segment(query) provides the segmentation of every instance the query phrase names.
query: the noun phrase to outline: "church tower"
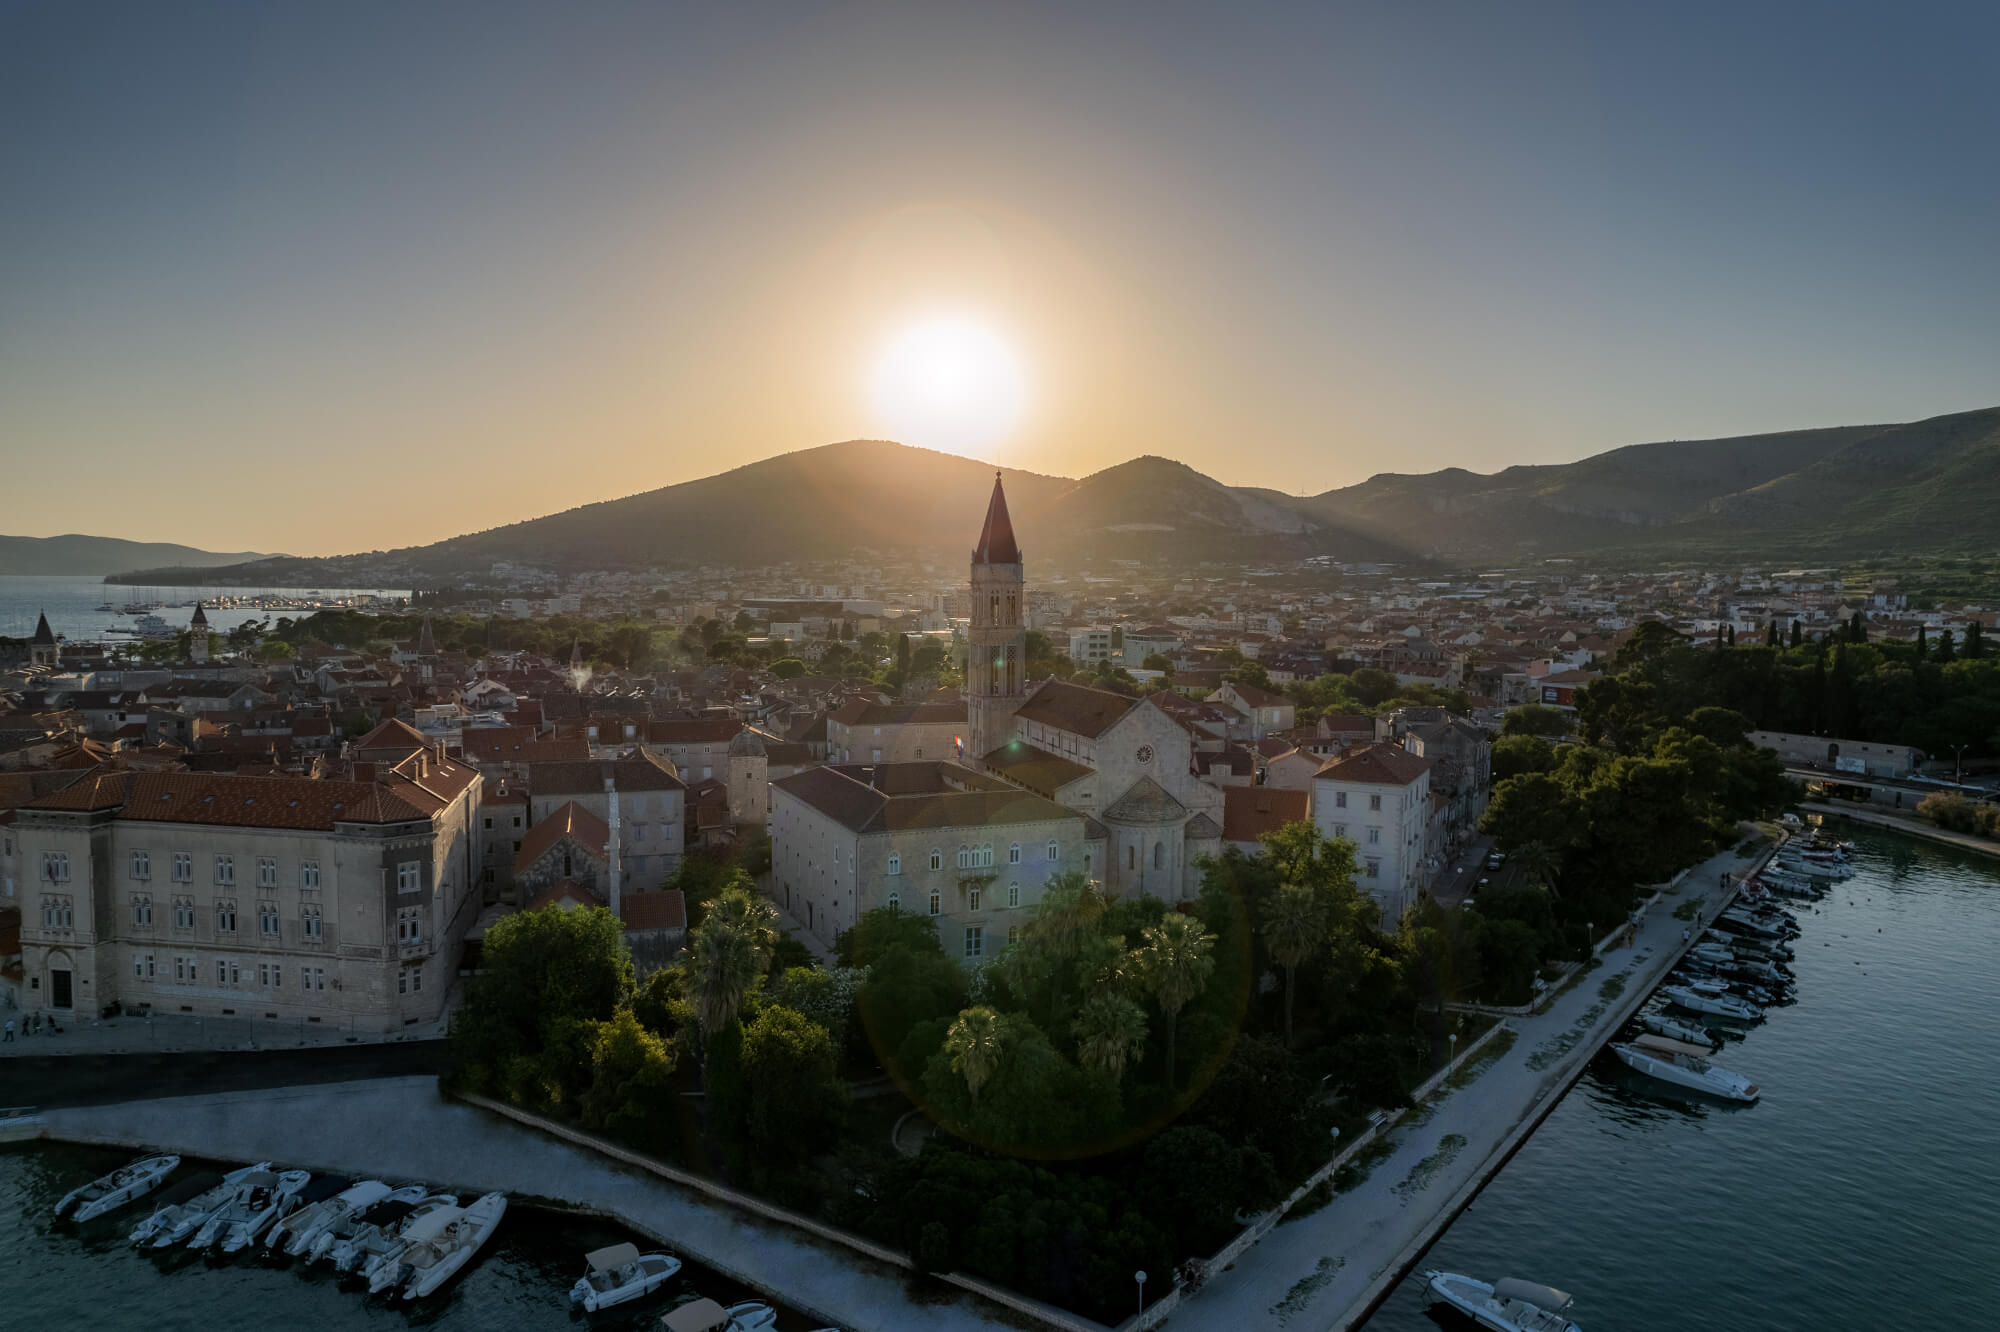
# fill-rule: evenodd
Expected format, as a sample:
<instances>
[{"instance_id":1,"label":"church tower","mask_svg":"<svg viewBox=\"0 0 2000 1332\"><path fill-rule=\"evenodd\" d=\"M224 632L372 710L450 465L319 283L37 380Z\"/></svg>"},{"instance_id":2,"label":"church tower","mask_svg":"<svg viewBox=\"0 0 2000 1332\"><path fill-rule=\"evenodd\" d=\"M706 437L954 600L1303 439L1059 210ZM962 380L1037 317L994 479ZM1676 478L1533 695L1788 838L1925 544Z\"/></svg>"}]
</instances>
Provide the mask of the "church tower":
<instances>
[{"instance_id":1,"label":"church tower","mask_svg":"<svg viewBox=\"0 0 2000 1332\"><path fill-rule=\"evenodd\" d=\"M59 645L43 611L40 615L30 646L30 666L55 668L59 667Z\"/></svg>"},{"instance_id":2,"label":"church tower","mask_svg":"<svg viewBox=\"0 0 2000 1332\"><path fill-rule=\"evenodd\" d=\"M190 625L190 644L189 648L190 660L197 664L206 664L209 659L209 626L202 603L198 600Z\"/></svg>"},{"instance_id":3,"label":"church tower","mask_svg":"<svg viewBox=\"0 0 2000 1332\"><path fill-rule=\"evenodd\" d=\"M969 731L966 758L975 766L1011 735L1013 714L1026 699L1025 607L1023 558L1016 542L1000 476L998 472L978 544L972 553L970 573L971 609L966 684Z\"/></svg>"}]
</instances>

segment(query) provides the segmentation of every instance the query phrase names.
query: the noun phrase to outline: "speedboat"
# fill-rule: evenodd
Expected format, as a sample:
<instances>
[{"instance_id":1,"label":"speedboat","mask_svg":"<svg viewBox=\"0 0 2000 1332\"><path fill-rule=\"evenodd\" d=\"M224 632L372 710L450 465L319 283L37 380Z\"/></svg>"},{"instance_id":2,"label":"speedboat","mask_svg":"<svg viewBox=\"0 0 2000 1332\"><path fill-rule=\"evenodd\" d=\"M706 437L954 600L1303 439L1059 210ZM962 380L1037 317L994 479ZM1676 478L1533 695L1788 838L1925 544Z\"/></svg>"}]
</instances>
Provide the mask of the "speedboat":
<instances>
[{"instance_id":1,"label":"speedboat","mask_svg":"<svg viewBox=\"0 0 2000 1332\"><path fill-rule=\"evenodd\" d=\"M256 1236L278 1219L310 1180L309 1171L293 1170L275 1174L265 1171L246 1177L238 1195L207 1220L188 1242L188 1247L199 1250L218 1244L227 1253L249 1246Z\"/></svg>"},{"instance_id":2,"label":"speedboat","mask_svg":"<svg viewBox=\"0 0 2000 1332\"><path fill-rule=\"evenodd\" d=\"M1759 1088L1740 1076L1715 1066L1704 1057L1688 1048L1664 1048L1680 1044L1657 1037L1642 1037L1631 1043L1614 1043L1610 1048L1620 1060L1637 1071L1683 1087L1728 1099L1750 1102L1758 1100Z\"/></svg>"},{"instance_id":3,"label":"speedboat","mask_svg":"<svg viewBox=\"0 0 2000 1332\"><path fill-rule=\"evenodd\" d=\"M571 1302L592 1313L650 1294L679 1272L682 1266L681 1259L665 1253L641 1254L634 1244L622 1243L590 1252L586 1256L587 1271L570 1289Z\"/></svg>"},{"instance_id":4,"label":"speedboat","mask_svg":"<svg viewBox=\"0 0 2000 1332\"><path fill-rule=\"evenodd\" d=\"M181 1164L179 1155L162 1155L141 1159L67 1193L55 1206L55 1217L68 1216L81 1224L153 1191Z\"/></svg>"},{"instance_id":5,"label":"speedboat","mask_svg":"<svg viewBox=\"0 0 2000 1332\"><path fill-rule=\"evenodd\" d=\"M374 1229L379 1222L397 1222L428 1195L428 1185L412 1184L392 1191L370 1204L352 1206L334 1215L297 1250L310 1264L328 1256L336 1245L352 1239L365 1229Z\"/></svg>"},{"instance_id":6,"label":"speedboat","mask_svg":"<svg viewBox=\"0 0 2000 1332\"><path fill-rule=\"evenodd\" d=\"M1691 1012L1726 1017L1742 1021L1754 1021L1764 1016L1761 1009L1728 993L1725 987L1713 981L1696 980L1684 985L1663 986L1660 992L1671 1004Z\"/></svg>"},{"instance_id":7,"label":"speedboat","mask_svg":"<svg viewBox=\"0 0 2000 1332\"><path fill-rule=\"evenodd\" d=\"M1785 970L1772 962L1739 957L1734 962L1732 970L1740 976L1746 976L1766 986L1786 986L1791 978Z\"/></svg>"},{"instance_id":8,"label":"speedboat","mask_svg":"<svg viewBox=\"0 0 2000 1332\"><path fill-rule=\"evenodd\" d=\"M760 1302L746 1301L728 1307L726 1311L729 1317L728 1332L755 1332L773 1327L777 1320L776 1310L771 1306Z\"/></svg>"},{"instance_id":9,"label":"speedboat","mask_svg":"<svg viewBox=\"0 0 2000 1332\"><path fill-rule=\"evenodd\" d=\"M1718 966L1734 963L1736 956L1734 950L1721 944L1708 942L1695 944L1689 951L1689 956Z\"/></svg>"},{"instance_id":10,"label":"speedboat","mask_svg":"<svg viewBox=\"0 0 2000 1332\"><path fill-rule=\"evenodd\" d=\"M131 1232L130 1239L136 1245L165 1248L183 1241L240 1194L244 1181L251 1176L268 1172L269 1162L230 1171L205 1191L191 1197L164 1204Z\"/></svg>"},{"instance_id":11,"label":"speedboat","mask_svg":"<svg viewBox=\"0 0 2000 1332\"><path fill-rule=\"evenodd\" d=\"M1707 1029L1694 1024L1683 1022L1660 1013L1646 1013L1639 1016L1638 1023L1650 1033L1694 1045L1703 1046L1712 1050L1718 1047L1718 1043Z\"/></svg>"},{"instance_id":12,"label":"speedboat","mask_svg":"<svg viewBox=\"0 0 2000 1332\"><path fill-rule=\"evenodd\" d=\"M507 1206L504 1193L491 1192L482 1196L406 1253L398 1268L408 1272L402 1291L403 1298L412 1300L426 1297L440 1288L471 1259L498 1226Z\"/></svg>"},{"instance_id":13,"label":"speedboat","mask_svg":"<svg viewBox=\"0 0 2000 1332\"><path fill-rule=\"evenodd\" d=\"M427 1195L415 1205L385 1216L375 1223L362 1226L354 1235L332 1246L330 1252L337 1272L354 1272L365 1277L370 1275L384 1256L402 1249L404 1231L423 1217L444 1208L456 1208L458 1199L450 1194Z\"/></svg>"},{"instance_id":14,"label":"speedboat","mask_svg":"<svg viewBox=\"0 0 2000 1332\"><path fill-rule=\"evenodd\" d=\"M1461 1274L1432 1270L1426 1272L1429 1289L1436 1299L1455 1308L1492 1332L1582 1332L1580 1326L1565 1316L1575 1301L1569 1294L1535 1283L1505 1278L1490 1284Z\"/></svg>"},{"instance_id":15,"label":"speedboat","mask_svg":"<svg viewBox=\"0 0 2000 1332\"><path fill-rule=\"evenodd\" d=\"M714 1300L702 1296L665 1313L658 1325L660 1332L754 1332L774 1326L777 1312L768 1305L754 1302L746 1302L725 1308Z\"/></svg>"},{"instance_id":16,"label":"speedboat","mask_svg":"<svg viewBox=\"0 0 2000 1332\"><path fill-rule=\"evenodd\" d=\"M300 1195L298 1207L269 1230L265 1239L265 1252L296 1256L307 1253L313 1240L336 1218L372 1205L389 1194L389 1186L378 1180L356 1182L323 1176Z\"/></svg>"}]
</instances>

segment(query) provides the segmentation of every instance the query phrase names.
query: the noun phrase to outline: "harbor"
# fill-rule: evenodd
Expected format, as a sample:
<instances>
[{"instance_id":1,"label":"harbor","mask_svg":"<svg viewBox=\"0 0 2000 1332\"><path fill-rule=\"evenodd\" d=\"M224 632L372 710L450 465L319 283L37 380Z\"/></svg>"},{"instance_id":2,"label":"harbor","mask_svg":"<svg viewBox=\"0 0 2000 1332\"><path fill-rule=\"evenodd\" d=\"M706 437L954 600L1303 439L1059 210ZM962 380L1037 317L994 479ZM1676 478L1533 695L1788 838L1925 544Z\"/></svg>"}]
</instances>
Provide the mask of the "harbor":
<instances>
[{"instance_id":1,"label":"harbor","mask_svg":"<svg viewBox=\"0 0 2000 1332\"><path fill-rule=\"evenodd\" d=\"M1706 1021L1725 1041L1714 1061L1755 1081L1763 1094L1751 1105L1674 1087L1632 1071L1607 1051L1590 1058L1577 1085L1440 1235L1365 1324L1366 1332L1424 1332L1475 1325L1438 1307L1422 1273L1431 1268L1548 1283L1577 1297L1568 1316L1587 1332L1672 1332L1697 1308L1705 1322L1728 1327L1983 1326L1981 1296L1958 1275L1986 1269L2000 1224L2000 1168L1991 1151L1987 1088L2000 1072L2000 1033L1982 1018L2000 938L2000 877L1990 859L1850 824L1839 828L1856 843L1856 872L1815 902L1796 904L1796 1003L1773 1006L1757 1024Z\"/></svg>"}]
</instances>

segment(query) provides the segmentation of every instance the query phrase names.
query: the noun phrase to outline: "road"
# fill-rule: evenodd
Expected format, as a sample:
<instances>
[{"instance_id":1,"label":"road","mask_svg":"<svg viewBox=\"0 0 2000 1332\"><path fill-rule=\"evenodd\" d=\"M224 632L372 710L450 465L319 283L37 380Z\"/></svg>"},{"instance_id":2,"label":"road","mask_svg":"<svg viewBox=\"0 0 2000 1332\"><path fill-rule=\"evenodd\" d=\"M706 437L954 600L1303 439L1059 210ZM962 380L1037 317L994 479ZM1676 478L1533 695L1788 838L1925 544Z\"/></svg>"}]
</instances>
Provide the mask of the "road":
<instances>
[{"instance_id":1,"label":"road","mask_svg":"<svg viewBox=\"0 0 2000 1332\"><path fill-rule=\"evenodd\" d=\"M1309 1217L1279 1227L1170 1315L1166 1325L1179 1328L1264 1327L1341 1330L1356 1327L1565 1092L1592 1056L1638 1006L1684 949L1684 923L1671 914L1685 900L1701 900L1703 919L1712 919L1725 893L1719 882L1723 872L1750 864L1730 850L1691 870L1679 892L1644 911L1633 948L1605 948L1602 964L1535 1016L1508 1020L1518 1033L1510 1049L1443 1096L1424 1105L1389 1136L1393 1149L1360 1183Z\"/></svg>"}]
</instances>

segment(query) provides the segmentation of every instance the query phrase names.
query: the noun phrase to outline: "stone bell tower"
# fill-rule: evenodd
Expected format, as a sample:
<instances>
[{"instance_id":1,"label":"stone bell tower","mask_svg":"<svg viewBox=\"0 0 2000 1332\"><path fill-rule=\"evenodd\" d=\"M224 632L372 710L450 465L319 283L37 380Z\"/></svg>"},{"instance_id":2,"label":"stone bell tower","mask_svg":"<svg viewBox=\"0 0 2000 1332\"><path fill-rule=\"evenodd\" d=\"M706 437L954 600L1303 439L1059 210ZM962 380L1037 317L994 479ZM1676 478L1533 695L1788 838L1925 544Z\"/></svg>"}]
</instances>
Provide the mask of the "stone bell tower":
<instances>
[{"instance_id":1,"label":"stone bell tower","mask_svg":"<svg viewBox=\"0 0 2000 1332\"><path fill-rule=\"evenodd\" d=\"M1013 714L1026 699L1026 643L1023 557L1016 542L1000 476L998 472L979 541L972 554L970 572L971 607L966 692L970 735L966 739L966 759L973 767L1011 735Z\"/></svg>"}]
</instances>

